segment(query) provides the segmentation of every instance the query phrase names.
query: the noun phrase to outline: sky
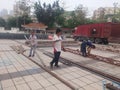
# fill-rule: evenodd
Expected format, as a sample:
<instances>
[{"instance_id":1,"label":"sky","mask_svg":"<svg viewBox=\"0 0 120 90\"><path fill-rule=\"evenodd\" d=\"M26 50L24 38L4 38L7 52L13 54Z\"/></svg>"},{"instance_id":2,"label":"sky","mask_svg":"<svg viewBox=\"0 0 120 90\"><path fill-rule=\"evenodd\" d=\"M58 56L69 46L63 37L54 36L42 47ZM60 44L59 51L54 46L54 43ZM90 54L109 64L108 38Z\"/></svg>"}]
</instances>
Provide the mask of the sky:
<instances>
[{"instance_id":1,"label":"sky","mask_svg":"<svg viewBox=\"0 0 120 90\"><path fill-rule=\"evenodd\" d=\"M89 14L93 13L93 11L100 7L113 7L113 3L115 2L116 3L117 1L119 7L120 5L120 0L59 0L61 5L63 2L65 6L65 7L66 10L70 11L75 9L78 5L82 4L83 6L88 8L88 10ZM4 9L10 10L9 11L13 9L13 5L16 3L14 2L18 0L0 0L0 12L3 8ZM52 3L56 0L40 0L41 2ZM39 0L31 0L31 2L37 1Z\"/></svg>"}]
</instances>

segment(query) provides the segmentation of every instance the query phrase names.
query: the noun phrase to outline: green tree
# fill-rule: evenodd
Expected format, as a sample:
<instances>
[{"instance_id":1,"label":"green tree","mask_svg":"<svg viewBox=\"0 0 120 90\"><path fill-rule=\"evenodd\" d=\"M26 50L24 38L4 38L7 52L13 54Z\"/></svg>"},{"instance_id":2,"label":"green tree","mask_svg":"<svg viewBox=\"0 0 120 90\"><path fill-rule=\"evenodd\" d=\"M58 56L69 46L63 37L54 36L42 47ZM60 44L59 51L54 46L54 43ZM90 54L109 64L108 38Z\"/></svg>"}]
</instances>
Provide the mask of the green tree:
<instances>
[{"instance_id":1,"label":"green tree","mask_svg":"<svg viewBox=\"0 0 120 90\"><path fill-rule=\"evenodd\" d=\"M16 21L17 21L18 26L20 29L21 31L21 25L24 25L24 21L27 22L25 24L28 24L32 22L31 18L27 15L23 16L19 16Z\"/></svg>"},{"instance_id":2,"label":"green tree","mask_svg":"<svg viewBox=\"0 0 120 90\"><path fill-rule=\"evenodd\" d=\"M15 12L16 18L22 17L23 18L23 22L25 22L22 24L26 24L26 18L25 20L26 16L29 16L31 11L31 9L30 0L20 0L16 2L15 6L16 8L15 7ZM17 21L17 23L18 23L18 22Z\"/></svg>"},{"instance_id":3,"label":"green tree","mask_svg":"<svg viewBox=\"0 0 120 90\"><path fill-rule=\"evenodd\" d=\"M71 12L69 18L66 19L65 23L65 27L74 28L79 25L87 23L86 22L87 9L84 7L82 6L84 5L79 5L75 10Z\"/></svg>"},{"instance_id":4,"label":"green tree","mask_svg":"<svg viewBox=\"0 0 120 90\"><path fill-rule=\"evenodd\" d=\"M64 23L64 27L73 28L75 27L75 21L74 23L75 15L74 11L72 11L67 17L66 15L66 19Z\"/></svg>"},{"instance_id":5,"label":"green tree","mask_svg":"<svg viewBox=\"0 0 120 90\"><path fill-rule=\"evenodd\" d=\"M63 14L57 17L55 23L56 21L56 24L60 27L64 27L65 25L64 26L65 18Z\"/></svg>"},{"instance_id":6,"label":"green tree","mask_svg":"<svg viewBox=\"0 0 120 90\"><path fill-rule=\"evenodd\" d=\"M16 17L9 17L7 20L7 27L11 28L12 27L16 27Z\"/></svg>"},{"instance_id":7,"label":"green tree","mask_svg":"<svg viewBox=\"0 0 120 90\"><path fill-rule=\"evenodd\" d=\"M0 17L0 27L5 27L6 23L4 19Z\"/></svg>"},{"instance_id":8,"label":"green tree","mask_svg":"<svg viewBox=\"0 0 120 90\"><path fill-rule=\"evenodd\" d=\"M9 17L7 20L7 23L6 28L16 27L20 28L21 31L21 25L24 25L24 17L25 17L26 24L31 23L32 22L31 18L27 15L25 16L13 17Z\"/></svg>"},{"instance_id":9,"label":"green tree","mask_svg":"<svg viewBox=\"0 0 120 90\"><path fill-rule=\"evenodd\" d=\"M34 6L35 12L35 14L37 18L38 22L41 22L49 26L49 27L53 27L56 23L59 24L61 24L62 20L63 22L62 16L61 16L64 12L63 8L59 6L59 1L56 1L52 4L45 5L47 4L45 3L44 2L42 6L39 0L38 2L36 2Z\"/></svg>"},{"instance_id":10,"label":"green tree","mask_svg":"<svg viewBox=\"0 0 120 90\"><path fill-rule=\"evenodd\" d=\"M97 23L97 20L88 19L87 17L86 22L86 24L90 24Z\"/></svg>"},{"instance_id":11,"label":"green tree","mask_svg":"<svg viewBox=\"0 0 120 90\"><path fill-rule=\"evenodd\" d=\"M100 8L99 18L98 16L97 20L101 22L103 21L104 23L105 19L105 8Z\"/></svg>"},{"instance_id":12,"label":"green tree","mask_svg":"<svg viewBox=\"0 0 120 90\"><path fill-rule=\"evenodd\" d=\"M120 22L120 8L118 8L118 12L117 13L113 15L112 21L115 22Z\"/></svg>"},{"instance_id":13,"label":"green tree","mask_svg":"<svg viewBox=\"0 0 120 90\"><path fill-rule=\"evenodd\" d=\"M74 19L78 22L75 24L85 24L85 22L87 14L87 8L83 7L83 5L79 5L75 10L75 18Z\"/></svg>"}]
</instances>

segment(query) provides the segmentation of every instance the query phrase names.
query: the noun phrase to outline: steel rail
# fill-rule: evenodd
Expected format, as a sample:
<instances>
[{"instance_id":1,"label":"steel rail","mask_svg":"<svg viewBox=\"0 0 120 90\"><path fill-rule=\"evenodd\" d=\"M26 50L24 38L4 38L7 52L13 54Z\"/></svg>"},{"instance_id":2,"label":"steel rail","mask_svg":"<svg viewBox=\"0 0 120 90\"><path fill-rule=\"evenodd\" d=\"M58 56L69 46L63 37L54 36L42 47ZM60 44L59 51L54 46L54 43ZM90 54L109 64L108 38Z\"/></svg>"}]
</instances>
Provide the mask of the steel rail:
<instances>
[{"instance_id":1,"label":"steel rail","mask_svg":"<svg viewBox=\"0 0 120 90\"><path fill-rule=\"evenodd\" d=\"M60 81L67 86L73 90L77 90L79 89L75 87L71 84L62 78L58 76L58 75L54 73L49 69L47 67L46 68L44 64L44 66L40 64L34 60L23 53L19 53L28 59L32 62L39 66L40 67L54 77ZM17 49L12 46L11 48L17 53L19 52L16 50Z\"/></svg>"},{"instance_id":2,"label":"steel rail","mask_svg":"<svg viewBox=\"0 0 120 90\"><path fill-rule=\"evenodd\" d=\"M86 66L83 64L76 62L75 62L71 60L65 59L67 58L60 57L60 62L67 65L72 65L84 68L85 69L95 73L99 75L103 76L108 79L117 83L120 83L120 78L119 78L107 73L105 73L99 70ZM48 56L53 58L55 56L51 53L46 51L44 51L44 54Z\"/></svg>"},{"instance_id":3,"label":"steel rail","mask_svg":"<svg viewBox=\"0 0 120 90\"><path fill-rule=\"evenodd\" d=\"M54 73L49 69L48 68L41 65L39 63L25 55L26 54L21 54L24 56L37 65L47 72L54 77L60 81L73 90L78 90L78 89L68 82L62 78L58 76L58 75Z\"/></svg>"},{"instance_id":4,"label":"steel rail","mask_svg":"<svg viewBox=\"0 0 120 90\"><path fill-rule=\"evenodd\" d=\"M112 59L113 58L109 58L105 57L92 54L91 53L88 57L93 59L105 62L113 65L120 66L120 61ZM78 49L76 50L68 48L65 48L65 51L69 52L74 54L81 55L80 51Z\"/></svg>"}]
</instances>

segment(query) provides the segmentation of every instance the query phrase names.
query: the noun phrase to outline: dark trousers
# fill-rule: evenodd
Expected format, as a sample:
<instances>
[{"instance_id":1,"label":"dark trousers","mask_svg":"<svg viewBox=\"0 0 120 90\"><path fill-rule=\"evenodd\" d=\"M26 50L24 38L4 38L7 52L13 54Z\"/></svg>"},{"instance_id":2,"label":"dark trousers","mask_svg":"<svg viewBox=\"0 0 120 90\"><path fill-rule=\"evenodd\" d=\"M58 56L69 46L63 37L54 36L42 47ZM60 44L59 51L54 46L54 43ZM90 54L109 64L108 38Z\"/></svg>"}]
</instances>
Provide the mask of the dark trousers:
<instances>
[{"instance_id":1,"label":"dark trousers","mask_svg":"<svg viewBox=\"0 0 120 90\"><path fill-rule=\"evenodd\" d=\"M52 61L51 62L52 66L55 62L55 66L59 65L58 64L59 59L61 52L54 52L54 57Z\"/></svg>"},{"instance_id":2,"label":"dark trousers","mask_svg":"<svg viewBox=\"0 0 120 90\"><path fill-rule=\"evenodd\" d=\"M81 48L82 56L87 56L86 52L86 48Z\"/></svg>"},{"instance_id":3,"label":"dark trousers","mask_svg":"<svg viewBox=\"0 0 120 90\"><path fill-rule=\"evenodd\" d=\"M87 56L86 52L82 52L82 56L85 56L83 57Z\"/></svg>"}]
</instances>

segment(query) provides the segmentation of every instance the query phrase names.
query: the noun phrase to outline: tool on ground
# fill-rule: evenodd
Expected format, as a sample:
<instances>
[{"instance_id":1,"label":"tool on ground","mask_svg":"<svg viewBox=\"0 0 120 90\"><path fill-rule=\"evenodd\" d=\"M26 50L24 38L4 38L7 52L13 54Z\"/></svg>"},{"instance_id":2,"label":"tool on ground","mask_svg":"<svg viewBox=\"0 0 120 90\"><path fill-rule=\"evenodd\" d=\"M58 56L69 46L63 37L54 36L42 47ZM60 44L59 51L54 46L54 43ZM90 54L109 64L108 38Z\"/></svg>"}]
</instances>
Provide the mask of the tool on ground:
<instances>
[{"instance_id":1,"label":"tool on ground","mask_svg":"<svg viewBox=\"0 0 120 90\"><path fill-rule=\"evenodd\" d=\"M19 54L24 53L26 50L21 46L23 45L18 45L20 46L11 46L11 48L17 52Z\"/></svg>"},{"instance_id":2,"label":"tool on ground","mask_svg":"<svg viewBox=\"0 0 120 90\"><path fill-rule=\"evenodd\" d=\"M44 67L46 67L45 62L44 64L43 60L39 55L37 51L36 52L35 51L36 55L39 59L41 63Z\"/></svg>"}]
</instances>

